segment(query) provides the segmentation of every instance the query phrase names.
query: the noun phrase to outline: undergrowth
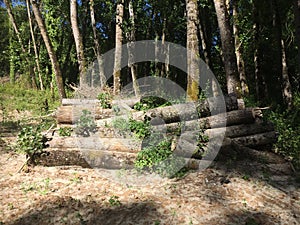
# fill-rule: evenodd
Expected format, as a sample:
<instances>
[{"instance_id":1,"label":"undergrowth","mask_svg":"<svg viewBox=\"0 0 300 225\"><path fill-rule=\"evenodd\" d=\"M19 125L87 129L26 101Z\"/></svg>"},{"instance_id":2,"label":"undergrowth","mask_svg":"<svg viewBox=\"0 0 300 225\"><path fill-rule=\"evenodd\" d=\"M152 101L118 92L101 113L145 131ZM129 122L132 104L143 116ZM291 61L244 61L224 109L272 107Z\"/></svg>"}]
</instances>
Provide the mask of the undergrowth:
<instances>
[{"instance_id":1,"label":"undergrowth","mask_svg":"<svg viewBox=\"0 0 300 225\"><path fill-rule=\"evenodd\" d=\"M278 140L275 146L275 150L292 161L296 169L300 170L300 93L294 96L294 105L292 110L283 110L279 109L271 111L265 113L266 118L274 123L276 131L279 133Z\"/></svg>"}]
</instances>

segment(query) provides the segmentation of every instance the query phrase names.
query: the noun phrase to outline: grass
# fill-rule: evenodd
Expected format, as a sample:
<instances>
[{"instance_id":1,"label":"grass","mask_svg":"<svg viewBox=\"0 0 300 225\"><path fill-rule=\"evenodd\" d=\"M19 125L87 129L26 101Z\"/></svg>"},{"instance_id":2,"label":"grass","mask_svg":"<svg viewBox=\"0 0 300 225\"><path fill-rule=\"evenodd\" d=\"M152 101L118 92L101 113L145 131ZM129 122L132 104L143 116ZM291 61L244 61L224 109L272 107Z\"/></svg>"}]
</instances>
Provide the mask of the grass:
<instances>
[{"instance_id":1,"label":"grass","mask_svg":"<svg viewBox=\"0 0 300 225\"><path fill-rule=\"evenodd\" d=\"M4 117L10 112L15 110L19 112L20 111L29 111L35 116L44 115L56 109L59 105L59 99L56 94L53 98L51 91L49 90L40 91L40 90L27 89L23 87L19 84L14 84L7 83L3 84L0 84L0 110L2 110L2 117Z\"/></svg>"}]
</instances>

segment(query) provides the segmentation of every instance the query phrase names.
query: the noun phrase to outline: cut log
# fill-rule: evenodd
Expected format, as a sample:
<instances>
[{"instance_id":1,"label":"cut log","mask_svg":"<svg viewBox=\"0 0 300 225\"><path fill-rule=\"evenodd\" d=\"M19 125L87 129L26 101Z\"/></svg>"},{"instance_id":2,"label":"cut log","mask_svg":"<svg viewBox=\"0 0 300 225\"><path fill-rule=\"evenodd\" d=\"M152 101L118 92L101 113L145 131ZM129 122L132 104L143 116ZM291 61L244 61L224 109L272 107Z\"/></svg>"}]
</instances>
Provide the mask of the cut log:
<instances>
[{"instance_id":1,"label":"cut log","mask_svg":"<svg viewBox=\"0 0 300 225\"><path fill-rule=\"evenodd\" d=\"M50 148L73 149L71 148L85 149L89 149L105 151L114 151L123 152L136 153L141 150L142 142L142 141L132 138L109 138L89 137L85 138L75 137L55 137L55 138L48 142Z\"/></svg>"},{"instance_id":2,"label":"cut log","mask_svg":"<svg viewBox=\"0 0 300 225\"><path fill-rule=\"evenodd\" d=\"M111 109L103 109L101 108L102 107L85 104L87 105L74 105L62 106L58 108L55 114L56 119L58 124L73 124L77 122L80 117L83 113L82 112L83 110L87 110L91 112L94 119L102 119L111 117L115 115L113 110Z\"/></svg>"},{"instance_id":3,"label":"cut log","mask_svg":"<svg viewBox=\"0 0 300 225\"><path fill-rule=\"evenodd\" d=\"M189 103L176 104L171 106L161 107L153 109L148 110L146 113L142 112L137 112L133 113L132 109L127 105L127 100L120 102L120 100L114 102L118 105L117 113L114 113L112 109L103 109L97 104L98 100L66 99L64 101L65 104L71 104L59 107L55 114L58 123L62 123L71 124L76 122L79 118L81 114L83 109L91 111L96 120L108 118L100 123L105 124L111 124L113 119L108 117L114 117L125 114L128 118L128 112L132 113L133 119L138 120L144 120L145 116L153 119L153 124L158 124L175 122L182 121L191 120L201 117L209 116L210 114L214 115L226 111L230 111L238 109L238 102L235 96L228 96L224 98L218 97L214 98L209 98L205 100L198 103L188 102ZM224 104L224 100L225 98L225 106ZM137 100L135 98L134 102ZM128 104L130 105L130 101Z\"/></svg>"},{"instance_id":4,"label":"cut log","mask_svg":"<svg viewBox=\"0 0 300 225\"><path fill-rule=\"evenodd\" d=\"M210 152L214 152L220 150L224 150L228 151L237 145L245 147L256 147L268 145L273 144L277 141L277 135L275 131L260 134L256 134L243 137L231 138L224 138L224 140L216 139L211 139L207 144L207 146L205 146L200 149L199 148L196 141L183 138L178 139L180 140L175 140L176 144L173 150L176 155L185 157L189 157L199 159L201 159L203 154L206 155L210 153Z\"/></svg>"},{"instance_id":5,"label":"cut log","mask_svg":"<svg viewBox=\"0 0 300 225\"><path fill-rule=\"evenodd\" d=\"M93 105L100 104L100 101L96 99L62 99L62 106L66 106L79 105Z\"/></svg>"},{"instance_id":6,"label":"cut log","mask_svg":"<svg viewBox=\"0 0 300 225\"><path fill-rule=\"evenodd\" d=\"M163 129L165 126L167 130L171 132L178 132L178 130L187 131L196 131L200 129L219 128L227 126L230 126L242 124L249 124L254 123L256 118L261 118L262 114L261 110L254 108L248 108L244 110L238 110L220 114L213 116L196 120L188 121L182 123L180 122L167 124L165 125L158 125L157 129Z\"/></svg>"}]
</instances>

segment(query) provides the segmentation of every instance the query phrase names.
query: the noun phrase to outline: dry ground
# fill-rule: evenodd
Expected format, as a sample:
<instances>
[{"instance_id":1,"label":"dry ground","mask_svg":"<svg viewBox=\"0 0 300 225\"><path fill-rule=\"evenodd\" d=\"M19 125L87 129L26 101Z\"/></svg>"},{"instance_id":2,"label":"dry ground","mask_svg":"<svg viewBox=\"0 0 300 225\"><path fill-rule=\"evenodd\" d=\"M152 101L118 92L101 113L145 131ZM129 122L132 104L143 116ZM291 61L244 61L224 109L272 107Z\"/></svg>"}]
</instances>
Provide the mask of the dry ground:
<instances>
[{"instance_id":1,"label":"dry ground","mask_svg":"<svg viewBox=\"0 0 300 225\"><path fill-rule=\"evenodd\" d=\"M237 224L260 225L275 224L300 224L300 187L295 181L296 175L284 160L269 163L265 160L238 160L231 158L220 159L214 166L203 171L190 173L181 179L164 179L159 182L146 183L143 176L139 178L138 183L134 184L122 178L122 172L119 176L122 182L104 176L105 171L74 166L57 166L49 167L37 166L18 173L17 172L25 160L25 156L12 153L5 146L14 140L7 138L1 138L0 147L0 224L42 224L76 224L80 225L89 224L109 225L122 224L126 225L153 224L163 224L167 225L180 224Z\"/></svg>"}]
</instances>

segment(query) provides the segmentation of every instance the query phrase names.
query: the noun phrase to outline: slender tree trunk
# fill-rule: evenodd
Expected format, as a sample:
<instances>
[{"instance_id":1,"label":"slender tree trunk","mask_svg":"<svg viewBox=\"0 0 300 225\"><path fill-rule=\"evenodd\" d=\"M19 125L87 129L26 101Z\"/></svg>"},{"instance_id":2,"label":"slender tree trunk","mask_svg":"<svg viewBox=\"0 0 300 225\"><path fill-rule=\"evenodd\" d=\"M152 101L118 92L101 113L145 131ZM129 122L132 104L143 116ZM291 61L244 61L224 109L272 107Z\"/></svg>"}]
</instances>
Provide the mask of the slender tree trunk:
<instances>
[{"instance_id":1,"label":"slender tree trunk","mask_svg":"<svg viewBox=\"0 0 300 225\"><path fill-rule=\"evenodd\" d=\"M93 32L93 36L95 48L95 52L96 52L98 66L99 70L100 82L101 87L104 87L106 83L106 79L105 77L103 65L102 60L100 44L99 45L98 37L97 33L95 16L94 5L94 0L90 0L90 9L91 21Z\"/></svg>"},{"instance_id":2,"label":"slender tree trunk","mask_svg":"<svg viewBox=\"0 0 300 225\"><path fill-rule=\"evenodd\" d=\"M289 77L287 61L285 43L283 39L282 27L283 25L280 13L279 5L277 0L273 0L274 10L274 21L273 25L276 30L276 36L278 44L278 48L280 49L281 69L282 83L282 95L284 102L288 109L291 109L293 101L292 100L292 89Z\"/></svg>"},{"instance_id":3,"label":"slender tree trunk","mask_svg":"<svg viewBox=\"0 0 300 225\"><path fill-rule=\"evenodd\" d=\"M14 60L15 56L14 58L15 55L13 43L13 32L12 28L13 29L11 24L10 22L9 34L10 32L9 40L10 48L9 46L10 52L10 83L14 84L16 79L15 78L15 58Z\"/></svg>"},{"instance_id":4,"label":"slender tree trunk","mask_svg":"<svg viewBox=\"0 0 300 225\"><path fill-rule=\"evenodd\" d=\"M166 36L167 24L167 20L166 16L164 16L163 23L162 38L162 42L163 50L165 57L164 63L162 67L161 73L161 77L164 77L169 78L170 72L169 61L170 63L169 52L169 45L166 45Z\"/></svg>"},{"instance_id":5,"label":"slender tree trunk","mask_svg":"<svg viewBox=\"0 0 300 225\"><path fill-rule=\"evenodd\" d=\"M232 1L233 11L233 30L234 36L235 52L237 61L237 65L240 81L241 85L242 93L244 96L248 96L249 94L249 88L248 88L246 76L244 59L243 58L241 48L242 50L242 45L240 41L239 34L239 28L237 23L238 21L238 0L234 0Z\"/></svg>"},{"instance_id":6,"label":"slender tree trunk","mask_svg":"<svg viewBox=\"0 0 300 225\"><path fill-rule=\"evenodd\" d=\"M42 18L42 16L37 5L37 4L36 0L30 0L35 17L36 20L38 25L41 32L41 35L45 43L48 54L51 61L52 67L54 71L57 85L59 94L60 100L62 100L62 98L66 98L66 95L63 82L62 74L60 68L59 63L57 59L56 54L53 49L52 44L50 40L47 32L46 27Z\"/></svg>"},{"instance_id":7,"label":"slender tree trunk","mask_svg":"<svg viewBox=\"0 0 300 225\"><path fill-rule=\"evenodd\" d=\"M222 57L225 68L228 94L233 93L240 97L241 95L241 87L240 82L238 76L237 62L234 49L233 37L230 24L230 20L228 12L226 5L226 0L214 0L214 3L220 32L222 47Z\"/></svg>"},{"instance_id":8,"label":"slender tree trunk","mask_svg":"<svg viewBox=\"0 0 300 225\"><path fill-rule=\"evenodd\" d=\"M4 4L5 4L8 15L11 23L15 32L19 43L21 47L22 52L25 53L26 53L26 50L23 43L20 32L19 33L19 29L16 22L14 15L13 15L10 3L8 0L4 0Z\"/></svg>"},{"instance_id":9,"label":"slender tree trunk","mask_svg":"<svg viewBox=\"0 0 300 225\"><path fill-rule=\"evenodd\" d=\"M300 75L300 0L294 0L294 13L295 19L296 35L296 42L298 50L298 72Z\"/></svg>"},{"instance_id":10,"label":"slender tree trunk","mask_svg":"<svg viewBox=\"0 0 300 225\"><path fill-rule=\"evenodd\" d=\"M121 69L122 49L122 45L123 37L122 28L124 12L124 0L119 0L117 5L116 12L116 27L115 46L115 50L114 69L114 75L113 73L114 79L114 95L118 95L120 93L121 87Z\"/></svg>"},{"instance_id":11,"label":"slender tree trunk","mask_svg":"<svg viewBox=\"0 0 300 225\"><path fill-rule=\"evenodd\" d=\"M128 35L128 39L129 41L127 47L128 45L128 56L129 54L128 61L128 67L130 70L132 78L134 93L135 91L135 96L138 97L140 96L140 92L137 80L137 65L136 65L133 63L134 57L132 53L133 43L135 40L135 16L134 11L133 4L132 0L129 0L129 7L128 5L131 29Z\"/></svg>"},{"instance_id":12,"label":"slender tree trunk","mask_svg":"<svg viewBox=\"0 0 300 225\"><path fill-rule=\"evenodd\" d=\"M38 52L35 38L33 29L32 20L32 16L31 16L29 0L26 0L26 4L28 17L30 30L32 40L33 44L34 51L35 55L36 68L37 68L38 75L40 87L41 90L44 90L42 76L40 66Z\"/></svg>"},{"instance_id":13,"label":"slender tree trunk","mask_svg":"<svg viewBox=\"0 0 300 225\"><path fill-rule=\"evenodd\" d=\"M77 13L77 1L75 0L71 0L70 7L70 13L72 30L74 38L76 49L78 63L79 67L80 83L81 84L85 84L83 83L87 82L86 77L86 60L84 54L84 50L82 38L79 28L78 24Z\"/></svg>"},{"instance_id":14,"label":"slender tree trunk","mask_svg":"<svg viewBox=\"0 0 300 225\"><path fill-rule=\"evenodd\" d=\"M31 65L30 60L27 55L28 54L26 51L23 41L21 37L21 34L18 27L14 16L12 11L10 3L8 0L4 0L4 3L6 7L7 13L8 13L9 19L15 32L19 43L21 47L22 53L25 55L23 56L29 68L29 75L28 79L31 86L34 86L35 84L35 79L33 73L33 68L32 70L30 63Z\"/></svg>"},{"instance_id":15,"label":"slender tree trunk","mask_svg":"<svg viewBox=\"0 0 300 225\"><path fill-rule=\"evenodd\" d=\"M284 40L281 37L281 45L282 63L282 80L283 84L282 89L282 93L284 101L288 108L289 109L293 108L292 107L293 102L292 91L291 83L290 82L288 70L286 53Z\"/></svg>"},{"instance_id":16,"label":"slender tree trunk","mask_svg":"<svg viewBox=\"0 0 300 225\"><path fill-rule=\"evenodd\" d=\"M187 101L197 101L199 96L199 83L200 73L198 63L199 58L200 60L199 50L198 29L199 24L198 9L197 0L186 0L187 22Z\"/></svg>"}]
</instances>

